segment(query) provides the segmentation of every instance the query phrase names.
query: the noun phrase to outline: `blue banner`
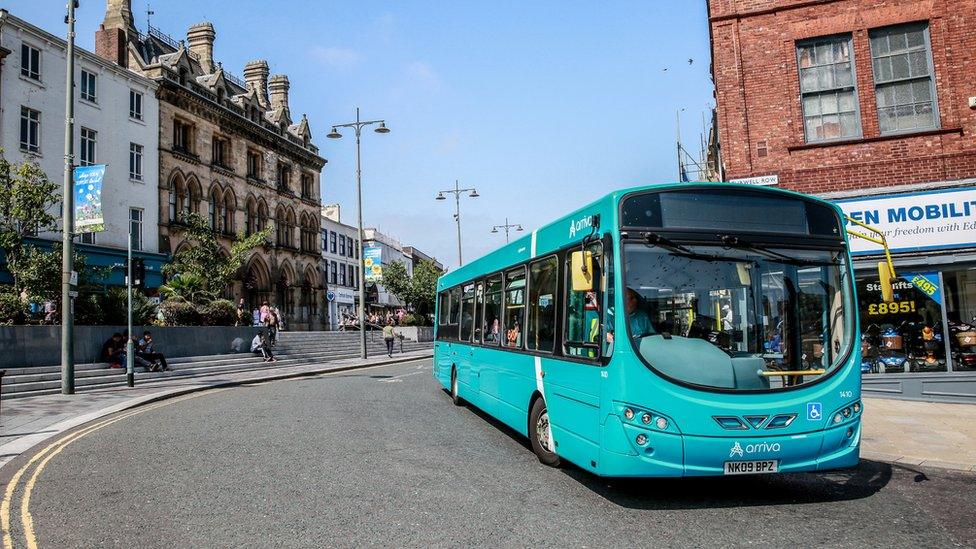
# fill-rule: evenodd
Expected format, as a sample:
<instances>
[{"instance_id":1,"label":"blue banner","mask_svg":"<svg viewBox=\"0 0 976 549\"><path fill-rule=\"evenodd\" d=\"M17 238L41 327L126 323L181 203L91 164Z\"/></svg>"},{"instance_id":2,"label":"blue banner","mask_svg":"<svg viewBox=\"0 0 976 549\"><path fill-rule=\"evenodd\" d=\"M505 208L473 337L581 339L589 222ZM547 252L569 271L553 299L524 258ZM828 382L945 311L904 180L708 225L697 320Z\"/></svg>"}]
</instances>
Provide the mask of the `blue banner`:
<instances>
[{"instance_id":1,"label":"blue banner","mask_svg":"<svg viewBox=\"0 0 976 549\"><path fill-rule=\"evenodd\" d=\"M377 245L364 247L363 253L364 269L364 279L368 282L380 282L382 279L382 248Z\"/></svg>"},{"instance_id":2,"label":"blue banner","mask_svg":"<svg viewBox=\"0 0 976 549\"><path fill-rule=\"evenodd\" d=\"M105 230L102 206L102 187L106 165L77 166L74 170L74 224L73 233L87 233L100 232Z\"/></svg>"},{"instance_id":3,"label":"blue banner","mask_svg":"<svg viewBox=\"0 0 976 549\"><path fill-rule=\"evenodd\" d=\"M904 280L911 282L914 287L940 305L943 305L941 288L939 284L939 273L903 273L899 276Z\"/></svg>"}]
</instances>

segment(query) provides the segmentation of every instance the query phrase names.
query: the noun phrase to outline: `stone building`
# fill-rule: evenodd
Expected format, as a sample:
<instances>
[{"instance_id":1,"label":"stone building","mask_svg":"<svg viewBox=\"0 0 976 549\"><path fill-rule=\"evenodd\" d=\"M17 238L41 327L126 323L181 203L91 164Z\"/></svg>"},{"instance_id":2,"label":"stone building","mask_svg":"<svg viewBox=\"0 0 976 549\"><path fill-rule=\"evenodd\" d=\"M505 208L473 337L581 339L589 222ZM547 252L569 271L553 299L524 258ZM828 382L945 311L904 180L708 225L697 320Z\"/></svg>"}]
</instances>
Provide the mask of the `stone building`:
<instances>
[{"instance_id":1,"label":"stone building","mask_svg":"<svg viewBox=\"0 0 976 549\"><path fill-rule=\"evenodd\" d=\"M308 119L293 120L288 102L289 82L286 75L270 76L266 60L252 61L244 67L244 80L233 75L214 59L215 28L209 22L190 26L185 40L178 41L151 26L144 35L134 27L130 0L108 0L105 18L95 38L97 54L158 83L159 115L159 251L177 253L184 244L181 228L182 214L194 212L206 218L228 248L235 234L274 228L266 246L255 250L227 297L235 299L243 297L250 308L266 299L280 307L291 329L320 328L326 294L318 270L320 258L320 173L326 161L312 142Z\"/></svg>"}]
</instances>

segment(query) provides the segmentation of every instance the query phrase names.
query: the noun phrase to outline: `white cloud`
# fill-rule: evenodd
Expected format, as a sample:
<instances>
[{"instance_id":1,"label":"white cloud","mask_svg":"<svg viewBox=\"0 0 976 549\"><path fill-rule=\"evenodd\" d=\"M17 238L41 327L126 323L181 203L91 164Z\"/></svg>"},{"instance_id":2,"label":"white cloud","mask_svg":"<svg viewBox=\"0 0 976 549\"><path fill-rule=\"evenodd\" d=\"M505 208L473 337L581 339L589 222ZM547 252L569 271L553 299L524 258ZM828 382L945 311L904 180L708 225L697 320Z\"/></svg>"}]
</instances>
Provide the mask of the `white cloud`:
<instances>
[{"instance_id":1,"label":"white cloud","mask_svg":"<svg viewBox=\"0 0 976 549\"><path fill-rule=\"evenodd\" d=\"M311 56L320 62L328 66L335 68L343 69L352 67L360 63L363 59L363 55L354 50L346 48L316 46L310 52Z\"/></svg>"},{"instance_id":2,"label":"white cloud","mask_svg":"<svg viewBox=\"0 0 976 549\"><path fill-rule=\"evenodd\" d=\"M421 61L413 61L406 65L405 69L407 76L416 83L427 87L434 88L439 87L440 83L440 78L436 71L428 63Z\"/></svg>"}]
</instances>

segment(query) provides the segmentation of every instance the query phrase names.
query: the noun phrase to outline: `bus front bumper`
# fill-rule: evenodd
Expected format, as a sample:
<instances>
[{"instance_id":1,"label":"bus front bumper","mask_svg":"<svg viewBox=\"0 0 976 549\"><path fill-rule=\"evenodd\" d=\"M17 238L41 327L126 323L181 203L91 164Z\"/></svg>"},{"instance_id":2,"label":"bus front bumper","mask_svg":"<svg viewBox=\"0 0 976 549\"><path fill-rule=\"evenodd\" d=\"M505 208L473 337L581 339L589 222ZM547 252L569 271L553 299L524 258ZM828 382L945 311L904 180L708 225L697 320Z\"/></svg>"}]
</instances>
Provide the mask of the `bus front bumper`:
<instances>
[{"instance_id":1,"label":"bus front bumper","mask_svg":"<svg viewBox=\"0 0 976 549\"><path fill-rule=\"evenodd\" d=\"M612 415L604 426L602 451L595 472L603 476L630 477L721 476L725 474L725 463L746 461L765 462L775 461L777 473L820 471L853 467L859 463L860 423L859 419L819 431L763 437L737 437L733 436L711 437L657 432L623 424ZM637 444L638 436L643 434L645 443Z\"/></svg>"}]
</instances>

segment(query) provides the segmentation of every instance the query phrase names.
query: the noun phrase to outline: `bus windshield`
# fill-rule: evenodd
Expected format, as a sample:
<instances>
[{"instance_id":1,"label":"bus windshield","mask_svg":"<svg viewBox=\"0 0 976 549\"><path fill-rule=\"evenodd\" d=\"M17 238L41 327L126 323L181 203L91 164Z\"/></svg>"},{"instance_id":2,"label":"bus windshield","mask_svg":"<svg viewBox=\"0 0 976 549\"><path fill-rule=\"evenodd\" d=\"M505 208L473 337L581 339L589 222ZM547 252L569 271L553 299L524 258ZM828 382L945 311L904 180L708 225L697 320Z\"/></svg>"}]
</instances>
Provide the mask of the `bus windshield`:
<instances>
[{"instance_id":1,"label":"bus windshield","mask_svg":"<svg viewBox=\"0 0 976 549\"><path fill-rule=\"evenodd\" d=\"M737 391L761 391L801 385L821 378L842 363L849 353L853 332L850 280L843 250L802 250L798 249L691 245L664 247L642 242L625 244L625 300L628 334L636 352L653 369L674 380L707 388Z\"/></svg>"}]
</instances>

